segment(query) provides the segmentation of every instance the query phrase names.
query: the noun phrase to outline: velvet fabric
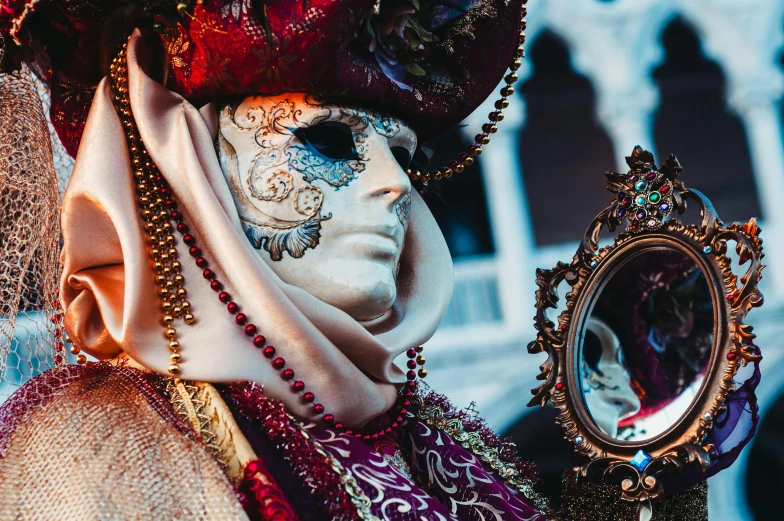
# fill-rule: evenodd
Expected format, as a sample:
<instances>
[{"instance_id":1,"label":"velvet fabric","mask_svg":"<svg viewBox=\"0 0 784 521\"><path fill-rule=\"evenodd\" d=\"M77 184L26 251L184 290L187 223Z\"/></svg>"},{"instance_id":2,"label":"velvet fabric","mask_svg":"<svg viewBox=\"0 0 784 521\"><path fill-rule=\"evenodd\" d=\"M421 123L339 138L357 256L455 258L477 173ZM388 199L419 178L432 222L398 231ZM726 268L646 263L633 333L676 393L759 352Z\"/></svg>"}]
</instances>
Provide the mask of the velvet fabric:
<instances>
[{"instance_id":1,"label":"velvet fabric","mask_svg":"<svg viewBox=\"0 0 784 521\"><path fill-rule=\"evenodd\" d=\"M431 214L417 193L412 193L411 218L398 277L398 300L384 316L363 325L303 290L283 283L259 256L246 239L213 146L214 116L209 105L200 113L191 103L149 78L139 65L140 40L137 32L128 46L130 103L144 144L171 188L187 223L214 271L242 310L306 385L331 414L348 426L358 426L387 410L397 397L394 384L406 381L403 372L392 363L397 356L429 339L444 315L452 292L452 266L447 246ZM105 79L98 88L72 177L63 201L64 267L61 285L66 330L86 352L104 360L124 352L146 367L165 374L170 360L148 248L143 235L125 136L112 102L109 84ZM302 401L236 324L188 254L187 245L177 243L185 284L196 320L192 326L177 326L182 355L181 378L211 382L252 381L263 385L267 396L282 400L289 411L301 417L315 419L313 408Z\"/></svg>"}]
</instances>

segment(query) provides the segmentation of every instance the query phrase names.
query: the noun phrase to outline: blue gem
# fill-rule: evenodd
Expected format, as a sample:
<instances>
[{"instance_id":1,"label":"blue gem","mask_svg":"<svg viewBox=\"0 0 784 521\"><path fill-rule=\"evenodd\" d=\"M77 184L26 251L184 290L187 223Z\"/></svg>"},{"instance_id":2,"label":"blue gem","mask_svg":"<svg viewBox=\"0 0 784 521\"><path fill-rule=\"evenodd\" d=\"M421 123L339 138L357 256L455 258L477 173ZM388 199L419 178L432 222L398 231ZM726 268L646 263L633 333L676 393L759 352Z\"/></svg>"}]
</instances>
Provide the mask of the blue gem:
<instances>
[{"instance_id":1,"label":"blue gem","mask_svg":"<svg viewBox=\"0 0 784 521\"><path fill-rule=\"evenodd\" d=\"M652 460L652 457L642 450L639 450L631 460L630 463L641 472L645 469Z\"/></svg>"},{"instance_id":2,"label":"blue gem","mask_svg":"<svg viewBox=\"0 0 784 521\"><path fill-rule=\"evenodd\" d=\"M703 250L704 253L707 254L711 253L712 249L710 246L705 246Z\"/></svg>"},{"instance_id":3,"label":"blue gem","mask_svg":"<svg viewBox=\"0 0 784 521\"><path fill-rule=\"evenodd\" d=\"M638 191L642 191L646 189L647 187L647 183L644 181L640 181L635 184L635 190Z\"/></svg>"},{"instance_id":4,"label":"blue gem","mask_svg":"<svg viewBox=\"0 0 784 521\"><path fill-rule=\"evenodd\" d=\"M639 206L644 206L646 203L646 198L643 196L638 196L635 201Z\"/></svg>"}]
</instances>

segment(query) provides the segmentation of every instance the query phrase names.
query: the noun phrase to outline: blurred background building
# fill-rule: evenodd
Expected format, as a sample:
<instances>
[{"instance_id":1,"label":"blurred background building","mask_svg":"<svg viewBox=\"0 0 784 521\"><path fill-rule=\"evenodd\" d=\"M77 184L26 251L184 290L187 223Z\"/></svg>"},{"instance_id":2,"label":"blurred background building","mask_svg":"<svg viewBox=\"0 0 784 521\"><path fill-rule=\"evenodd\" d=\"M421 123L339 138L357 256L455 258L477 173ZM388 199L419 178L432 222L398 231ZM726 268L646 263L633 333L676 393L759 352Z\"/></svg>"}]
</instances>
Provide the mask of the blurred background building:
<instances>
[{"instance_id":1,"label":"blurred background building","mask_svg":"<svg viewBox=\"0 0 784 521\"><path fill-rule=\"evenodd\" d=\"M495 430L513 437L525 456L537 462L551 496L558 496L561 472L571 465L570 450L554 422L554 409L526 408L542 358L527 353L526 345L536 337L533 329L535 270L570 261L590 220L610 202L603 175L605 170L628 171L624 159L637 144L654 152L659 163L670 153L675 153L685 168L680 179L709 196L725 223L757 216L762 222L767 267L761 285L766 304L749 315L764 355L762 383L757 391L762 419L756 438L732 467L710 480L710 520L781 520L784 508L784 331L784 3L780 0L751 0L741 3L722 0L529 0L527 51L515 96L491 144L485 147L477 168L428 189L427 200L438 219L455 260L455 293L444 325L427 347L429 384L463 407L473 402ZM449 160L469 144L494 103L495 95L456 131L433 144L436 164Z\"/></svg>"},{"instance_id":2,"label":"blurred background building","mask_svg":"<svg viewBox=\"0 0 784 521\"><path fill-rule=\"evenodd\" d=\"M527 354L526 345L536 337L533 329L535 270L570 261L589 221L611 200L602 176L606 170L627 171L624 158L638 144L654 152L659 163L672 151L685 167L680 179L709 196L725 222L761 218L767 265L761 285L767 304L749 314L765 358L762 367L764 377L757 392L763 418L756 437L734 466L710 480L710 521L780 520L784 511L784 378L784 241L784 1L773 0L529 0L527 51L516 93L497 134L471 170L428 188L425 196L442 229L455 261L455 293L444 324L427 347L429 384L463 408L473 402L496 431L513 437L526 458L537 461L550 497L558 498L562 471L571 466L570 450L554 420L553 408L526 408L543 357ZM432 144L435 165L450 161L470 144L496 98L492 97L464 125ZM11 354L0 383L0 401L39 370L36 353ZM21 342L39 328L35 315L19 317L15 333ZM54 144L62 191L72 165L55 139Z\"/></svg>"}]
</instances>

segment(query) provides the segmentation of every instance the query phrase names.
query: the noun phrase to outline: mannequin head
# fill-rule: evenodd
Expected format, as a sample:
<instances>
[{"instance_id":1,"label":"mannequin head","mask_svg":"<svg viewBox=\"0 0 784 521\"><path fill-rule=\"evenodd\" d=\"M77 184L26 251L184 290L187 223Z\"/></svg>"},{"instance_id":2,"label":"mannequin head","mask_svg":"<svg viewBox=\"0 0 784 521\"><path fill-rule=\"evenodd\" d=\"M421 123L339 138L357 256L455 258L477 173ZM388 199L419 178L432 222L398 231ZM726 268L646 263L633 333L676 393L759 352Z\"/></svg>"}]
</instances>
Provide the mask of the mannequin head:
<instances>
[{"instance_id":1,"label":"mannequin head","mask_svg":"<svg viewBox=\"0 0 784 521\"><path fill-rule=\"evenodd\" d=\"M277 96L251 97L220 108L218 146L219 159L234 198L245 233L262 258L284 282L301 288L359 320L375 319L390 309L396 298L396 277L408 220L411 186L405 171L417 146L416 134L402 122L371 111L325 103L309 95L296 93Z\"/></svg>"},{"instance_id":2,"label":"mannequin head","mask_svg":"<svg viewBox=\"0 0 784 521\"><path fill-rule=\"evenodd\" d=\"M586 404L593 419L602 431L613 438L617 436L619 421L635 414L640 410L640 400L630 386L630 378L624 363L620 342L615 333L602 320L592 317L588 321L583 348L581 369L582 373L582 389Z\"/></svg>"}]
</instances>

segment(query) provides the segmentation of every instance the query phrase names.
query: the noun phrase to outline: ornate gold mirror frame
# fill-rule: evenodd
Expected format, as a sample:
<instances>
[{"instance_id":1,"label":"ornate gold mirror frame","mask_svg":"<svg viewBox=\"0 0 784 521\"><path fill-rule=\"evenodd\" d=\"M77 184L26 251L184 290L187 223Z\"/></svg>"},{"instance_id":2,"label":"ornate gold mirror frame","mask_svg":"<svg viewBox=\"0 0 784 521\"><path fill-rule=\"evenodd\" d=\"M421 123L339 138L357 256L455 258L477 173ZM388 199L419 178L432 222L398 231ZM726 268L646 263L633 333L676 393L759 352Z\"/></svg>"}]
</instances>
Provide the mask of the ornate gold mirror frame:
<instances>
[{"instance_id":1,"label":"ornate gold mirror frame","mask_svg":"<svg viewBox=\"0 0 784 521\"><path fill-rule=\"evenodd\" d=\"M557 419L576 452L589 460L576 471L577 483L588 480L620 485L623 500L638 502L638 518L649 518L651 511L650 501L663 494L662 476L693 463L705 471L710 463L711 446L707 435L713 427L713 421L723 412L725 399L735 388L734 376L740 367L761 358L750 326L742 323L748 312L764 302L756 286L761 276L762 243L755 220L723 226L709 200L699 191L687 188L678 178L682 168L672 154L658 169L651 153L637 147L627 160L630 170L625 174L607 172L608 188L617 197L590 224L571 263L560 263L551 270L537 270L536 318L537 339L528 346L529 353L547 352L549 358L540 366L542 385L533 390L529 406L551 402L559 411ZM585 323L600 292L612 275L630 259L641 253L662 248L673 248L689 256L701 268L712 294L714 321L713 345L707 371L699 391L686 412L665 432L643 441L625 441L611 438L596 427L583 402L576 360L584 333ZM701 217L700 225L685 225L672 215L687 212L687 201L697 203ZM571 288L566 297L566 309L553 321L546 312L557 307L559 285L565 281ZM603 229L612 232L625 223L628 227L608 246L599 248L599 236ZM733 273L727 241L735 241L739 266L748 265L741 277ZM634 459L642 453L643 465Z\"/></svg>"}]
</instances>

